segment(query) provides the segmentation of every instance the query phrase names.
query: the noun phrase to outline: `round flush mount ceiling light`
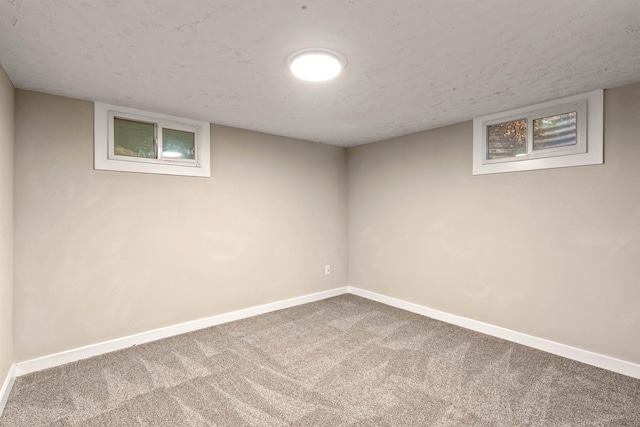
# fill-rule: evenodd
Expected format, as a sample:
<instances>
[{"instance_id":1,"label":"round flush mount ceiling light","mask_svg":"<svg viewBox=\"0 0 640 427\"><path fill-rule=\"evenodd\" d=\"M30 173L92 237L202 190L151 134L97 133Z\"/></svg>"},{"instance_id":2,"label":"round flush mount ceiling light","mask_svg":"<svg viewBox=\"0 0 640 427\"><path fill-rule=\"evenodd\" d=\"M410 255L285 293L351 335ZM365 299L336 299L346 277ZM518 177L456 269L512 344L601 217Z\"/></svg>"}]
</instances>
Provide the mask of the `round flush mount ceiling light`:
<instances>
[{"instance_id":1,"label":"round flush mount ceiling light","mask_svg":"<svg viewBox=\"0 0 640 427\"><path fill-rule=\"evenodd\" d=\"M327 81L334 78L346 67L347 63L346 58L341 53L334 50L323 48L310 48L295 51L287 58L287 62L293 75L303 80L315 82Z\"/></svg>"}]
</instances>

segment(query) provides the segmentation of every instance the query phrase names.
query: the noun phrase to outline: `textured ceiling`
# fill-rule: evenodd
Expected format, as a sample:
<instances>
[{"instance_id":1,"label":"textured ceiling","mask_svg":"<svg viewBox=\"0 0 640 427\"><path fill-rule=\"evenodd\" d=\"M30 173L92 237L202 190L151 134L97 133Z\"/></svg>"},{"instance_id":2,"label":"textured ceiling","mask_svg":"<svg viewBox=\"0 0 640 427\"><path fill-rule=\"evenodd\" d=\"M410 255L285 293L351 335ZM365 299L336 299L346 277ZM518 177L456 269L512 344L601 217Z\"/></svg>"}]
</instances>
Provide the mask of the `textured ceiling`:
<instances>
[{"instance_id":1,"label":"textured ceiling","mask_svg":"<svg viewBox=\"0 0 640 427\"><path fill-rule=\"evenodd\" d=\"M481 0L403 0L244 0L140 0L118 1L94 0L0 0L0 62L16 87L198 119L231 126L345 146L362 144L470 119L477 116L565 96L640 81L640 0ZM286 68L286 58L294 50L316 46L338 50L348 58L348 67L335 81L308 84L292 77Z\"/></svg>"}]
</instances>

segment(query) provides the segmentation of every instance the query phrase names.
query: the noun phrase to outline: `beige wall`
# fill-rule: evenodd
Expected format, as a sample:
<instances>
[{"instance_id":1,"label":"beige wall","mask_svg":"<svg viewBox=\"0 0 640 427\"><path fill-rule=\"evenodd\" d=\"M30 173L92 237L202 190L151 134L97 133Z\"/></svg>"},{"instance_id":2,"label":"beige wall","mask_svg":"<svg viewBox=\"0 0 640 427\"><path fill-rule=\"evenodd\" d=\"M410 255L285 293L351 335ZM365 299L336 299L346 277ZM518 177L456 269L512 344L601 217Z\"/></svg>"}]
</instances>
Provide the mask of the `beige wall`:
<instances>
[{"instance_id":1,"label":"beige wall","mask_svg":"<svg viewBox=\"0 0 640 427\"><path fill-rule=\"evenodd\" d=\"M478 176L472 176L472 123L468 122L377 143L348 149L349 238L349 284L358 287L458 315L640 364L640 186L640 84L605 91L605 165Z\"/></svg>"},{"instance_id":2,"label":"beige wall","mask_svg":"<svg viewBox=\"0 0 640 427\"><path fill-rule=\"evenodd\" d=\"M635 161L640 158L640 84L605 91L605 165L480 176L471 176L471 123L464 123L363 146L345 149L212 125L212 175L210 179L93 171L92 103L20 90L16 92L14 361L21 361L160 327L333 288L349 284L444 311L640 364L640 286L640 170ZM2 275L3 317L1 362L7 367L11 360L10 301L11 277ZM3 75L1 121L10 123L13 88ZM11 203L10 166L2 169L2 208ZM1 240L4 263L11 257L11 232ZM347 281L347 192L348 200L349 277ZM2 225L11 229L11 213L2 216ZM332 263L332 276L323 276L323 265ZM0 148L11 151L12 142Z\"/></svg>"},{"instance_id":3,"label":"beige wall","mask_svg":"<svg viewBox=\"0 0 640 427\"><path fill-rule=\"evenodd\" d=\"M93 103L20 90L16 94L15 279L15 356L16 362L196 319L343 286L347 283L346 264L347 238L346 149L212 125L212 178L179 177L93 170ZM324 264L332 264L332 275L324 276Z\"/></svg>"},{"instance_id":4,"label":"beige wall","mask_svg":"<svg viewBox=\"0 0 640 427\"><path fill-rule=\"evenodd\" d=\"M0 65L0 388L4 382L13 360L13 224L13 210L14 132L14 87L4 71Z\"/></svg>"}]
</instances>

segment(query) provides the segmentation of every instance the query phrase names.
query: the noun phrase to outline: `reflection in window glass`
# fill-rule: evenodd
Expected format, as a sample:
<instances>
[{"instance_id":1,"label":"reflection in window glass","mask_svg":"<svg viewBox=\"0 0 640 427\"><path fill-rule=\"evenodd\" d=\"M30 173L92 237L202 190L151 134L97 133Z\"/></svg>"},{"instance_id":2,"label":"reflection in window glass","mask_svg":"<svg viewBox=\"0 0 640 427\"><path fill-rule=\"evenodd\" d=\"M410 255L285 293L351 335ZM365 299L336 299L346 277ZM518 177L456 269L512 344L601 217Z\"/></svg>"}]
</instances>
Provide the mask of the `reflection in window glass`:
<instances>
[{"instance_id":1,"label":"reflection in window glass","mask_svg":"<svg viewBox=\"0 0 640 427\"><path fill-rule=\"evenodd\" d=\"M195 159L195 133L186 131L165 128L162 130L163 136L163 151L162 156L167 158L188 159Z\"/></svg>"},{"instance_id":2,"label":"reflection in window glass","mask_svg":"<svg viewBox=\"0 0 640 427\"><path fill-rule=\"evenodd\" d=\"M524 119L487 126L488 138L487 160L512 157L516 157L522 155L526 155L527 151L527 119Z\"/></svg>"},{"instance_id":3,"label":"reflection in window glass","mask_svg":"<svg viewBox=\"0 0 640 427\"><path fill-rule=\"evenodd\" d=\"M577 112L571 112L533 120L533 149L536 150L568 146L577 144Z\"/></svg>"},{"instance_id":4,"label":"reflection in window glass","mask_svg":"<svg viewBox=\"0 0 640 427\"><path fill-rule=\"evenodd\" d=\"M114 154L124 156L144 158L155 158L155 124L131 120L124 119L116 117L114 120Z\"/></svg>"}]
</instances>

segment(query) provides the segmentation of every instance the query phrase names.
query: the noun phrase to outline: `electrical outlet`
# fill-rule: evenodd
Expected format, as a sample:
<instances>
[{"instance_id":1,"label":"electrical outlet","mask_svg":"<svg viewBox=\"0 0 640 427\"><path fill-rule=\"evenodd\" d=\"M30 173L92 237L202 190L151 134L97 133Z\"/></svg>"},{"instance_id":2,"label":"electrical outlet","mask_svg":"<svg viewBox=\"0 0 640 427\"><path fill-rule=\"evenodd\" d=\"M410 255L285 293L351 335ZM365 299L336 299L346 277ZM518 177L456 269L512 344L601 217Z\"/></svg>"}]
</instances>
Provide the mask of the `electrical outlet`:
<instances>
[{"instance_id":1,"label":"electrical outlet","mask_svg":"<svg viewBox=\"0 0 640 427\"><path fill-rule=\"evenodd\" d=\"M331 273L331 265L325 265L325 275L330 275Z\"/></svg>"}]
</instances>

